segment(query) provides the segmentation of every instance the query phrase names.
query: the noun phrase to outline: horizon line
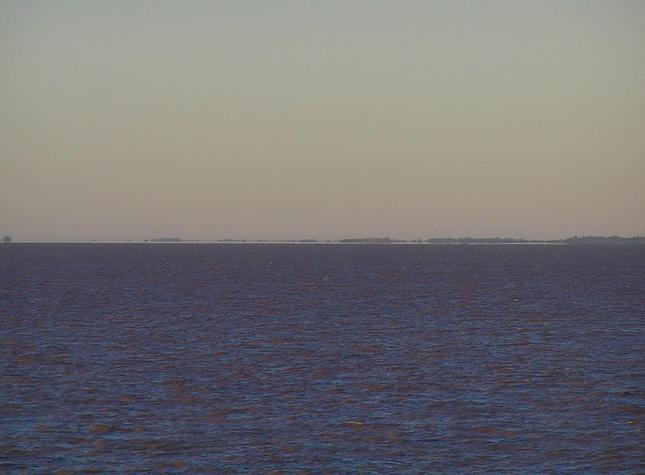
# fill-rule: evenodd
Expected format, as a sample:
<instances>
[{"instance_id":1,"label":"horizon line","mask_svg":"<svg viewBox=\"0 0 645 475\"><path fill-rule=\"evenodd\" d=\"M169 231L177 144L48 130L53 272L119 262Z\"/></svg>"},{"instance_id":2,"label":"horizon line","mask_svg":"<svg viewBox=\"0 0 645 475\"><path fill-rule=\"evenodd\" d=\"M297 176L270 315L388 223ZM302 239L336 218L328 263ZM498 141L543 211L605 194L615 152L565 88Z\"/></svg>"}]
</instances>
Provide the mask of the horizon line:
<instances>
[{"instance_id":1,"label":"horizon line","mask_svg":"<svg viewBox=\"0 0 645 475\"><path fill-rule=\"evenodd\" d=\"M640 244L645 244L645 235L638 234L630 236L612 235L608 236L598 235L575 235L564 238L548 239L517 238L511 237L471 237L473 236L419 238L415 239L402 239L386 237L369 237L325 239L311 238L273 239L228 238L212 239L187 239L176 237L164 237L137 239L37 239L13 239L10 235L5 236L5 243L26 243L43 244L68 243L125 244L129 243L134 244L427 244L552 244L564 244L573 242L612 241L636 241Z\"/></svg>"}]
</instances>

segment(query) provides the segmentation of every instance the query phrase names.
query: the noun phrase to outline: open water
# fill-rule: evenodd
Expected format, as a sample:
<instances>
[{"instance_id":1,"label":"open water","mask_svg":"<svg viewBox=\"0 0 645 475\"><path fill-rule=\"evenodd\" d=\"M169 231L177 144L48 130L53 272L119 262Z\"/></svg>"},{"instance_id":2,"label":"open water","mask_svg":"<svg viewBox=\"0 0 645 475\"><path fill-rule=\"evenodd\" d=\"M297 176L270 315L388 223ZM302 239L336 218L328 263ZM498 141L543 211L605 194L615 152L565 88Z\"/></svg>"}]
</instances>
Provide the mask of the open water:
<instances>
[{"instance_id":1,"label":"open water","mask_svg":"<svg viewBox=\"0 0 645 475\"><path fill-rule=\"evenodd\" d=\"M0 473L104 472L159 473L366 473L644 473L645 351L645 246L454 246L394 245L0 244Z\"/></svg>"}]
</instances>

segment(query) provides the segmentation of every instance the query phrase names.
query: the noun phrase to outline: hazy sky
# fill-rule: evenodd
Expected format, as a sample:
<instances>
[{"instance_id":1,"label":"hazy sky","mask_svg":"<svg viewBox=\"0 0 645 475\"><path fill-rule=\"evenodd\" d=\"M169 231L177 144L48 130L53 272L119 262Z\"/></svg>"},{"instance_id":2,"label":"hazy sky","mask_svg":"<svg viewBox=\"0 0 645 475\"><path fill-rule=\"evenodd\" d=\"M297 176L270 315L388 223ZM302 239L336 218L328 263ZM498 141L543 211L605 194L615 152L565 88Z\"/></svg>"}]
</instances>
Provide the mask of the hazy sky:
<instances>
[{"instance_id":1,"label":"hazy sky","mask_svg":"<svg viewBox=\"0 0 645 475\"><path fill-rule=\"evenodd\" d=\"M166 235L197 239L389 236L407 238L454 235L550 238L579 234L645 234L645 0L470 0L353 1L349 0L117 1L0 0L0 231L21 239L140 239Z\"/></svg>"}]
</instances>

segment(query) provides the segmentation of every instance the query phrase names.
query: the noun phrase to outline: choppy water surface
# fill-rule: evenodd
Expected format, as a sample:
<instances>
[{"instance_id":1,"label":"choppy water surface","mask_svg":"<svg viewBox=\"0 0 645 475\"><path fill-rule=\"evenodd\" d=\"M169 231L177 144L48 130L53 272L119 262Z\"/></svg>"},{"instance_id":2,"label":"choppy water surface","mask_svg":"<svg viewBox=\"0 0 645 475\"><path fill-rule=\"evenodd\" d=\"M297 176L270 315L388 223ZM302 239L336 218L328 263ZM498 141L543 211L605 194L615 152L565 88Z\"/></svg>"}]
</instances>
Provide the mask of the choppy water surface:
<instances>
[{"instance_id":1,"label":"choppy water surface","mask_svg":"<svg viewBox=\"0 0 645 475\"><path fill-rule=\"evenodd\" d=\"M405 473L533 472L538 473L642 473L645 393L643 325L645 321L645 247L290 245L8 245L0 247L0 472L105 471L166 472Z\"/></svg>"}]
</instances>

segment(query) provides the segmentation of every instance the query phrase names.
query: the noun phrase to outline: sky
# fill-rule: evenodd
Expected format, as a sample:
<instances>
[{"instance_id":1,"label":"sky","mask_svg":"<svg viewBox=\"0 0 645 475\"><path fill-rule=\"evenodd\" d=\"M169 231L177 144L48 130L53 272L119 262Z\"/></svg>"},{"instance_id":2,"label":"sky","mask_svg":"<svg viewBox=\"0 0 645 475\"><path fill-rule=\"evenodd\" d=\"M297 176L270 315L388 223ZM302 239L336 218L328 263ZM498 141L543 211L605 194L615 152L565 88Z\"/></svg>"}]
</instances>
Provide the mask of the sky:
<instances>
[{"instance_id":1,"label":"sky","mask_svg":"<svg viewBox=\"0 0 645 475\"><path fill-rule=\"evenodd\" d=\"M336 238L377 236L410 239L446 236L505 236L544 239L581 235L645 235L645 3L641 0L371 0L241 0L223 1L109 0L0 0L0 232L21 240L137 240L165 236L210 240L229 238L265 239Z\"/></svg>"}]
</instances>

